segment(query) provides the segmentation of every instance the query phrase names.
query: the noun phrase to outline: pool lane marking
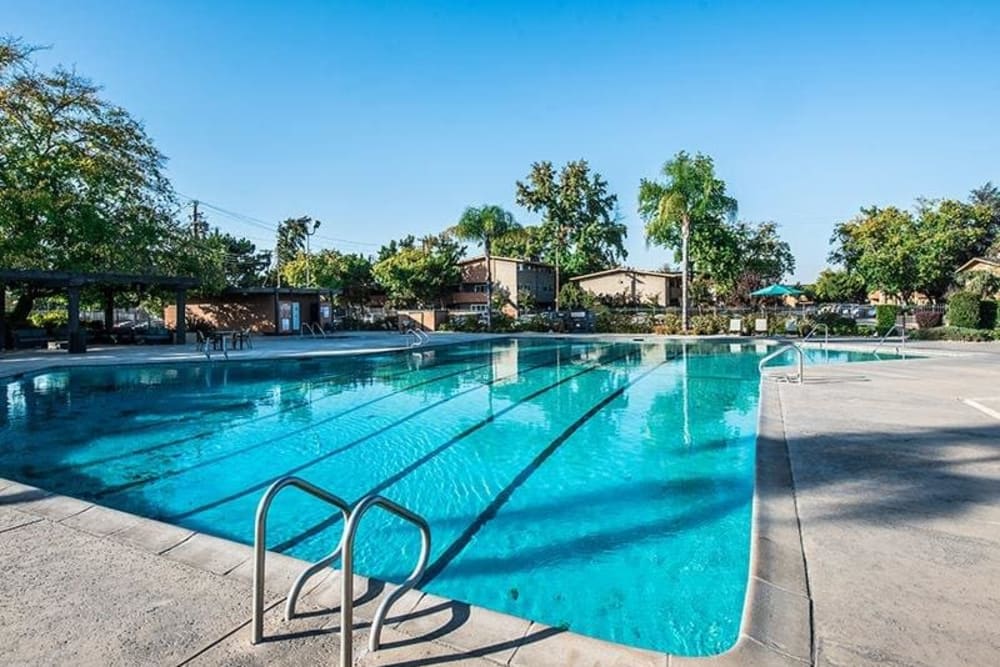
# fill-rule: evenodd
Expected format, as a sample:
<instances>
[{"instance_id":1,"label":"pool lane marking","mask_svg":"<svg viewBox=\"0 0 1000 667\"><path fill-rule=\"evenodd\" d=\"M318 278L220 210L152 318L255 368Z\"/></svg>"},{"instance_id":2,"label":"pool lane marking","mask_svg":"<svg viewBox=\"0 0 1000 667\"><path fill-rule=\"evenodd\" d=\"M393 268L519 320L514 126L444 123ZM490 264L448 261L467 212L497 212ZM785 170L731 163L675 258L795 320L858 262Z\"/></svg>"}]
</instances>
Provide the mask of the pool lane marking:
<instances>
[{"instance_id":1,"label":"pool lane marking","mask_svg":"<svg viewBox=\"0 0 1000 667\"><path fill-rule=\"evenodd\" d=\"M617 362L630 356L634 351L630 349L621 355L601 362L558 380L523 397L510 405L474 424L417 459L365 492L361 497L383 491L408 475L449 448L512 410L569 381L592 371ZM272 550L284 551L321 532L339 521L342 517L338 514L321 521L281 543L272 547Z\"/></svg>"},{"instance_id":2,"label":"pool lane marking","mask_svg":"<svg viewBox=\"0 0 1000 667\"><path fill-rule=\"evenodd\" d=\"M198 432L190 435L127 452L76 464L67 464L46 469L45 474L71 471L128 457L143 454L218 434L221 429L212 429ZM493 365L492 361L440 375L418 382L361 403L330 417L336 418L364 408L383 400L425 385L487 368ZM242 421L229 428L238 428L281 415L330 398L331 394L312 399L306 399L276 411ZM414 372L414 369L407 369L374 378L378 380L390 380ZM546 351L552 351L556 348L525 350L525 357L530 357ZM320 377L322 381L352 377L342 373ZM285 386L284 382L278 386ZM299 384L300 382L286 384ZM220 431L229 430L224 428Z\"/></svg>"},{"instance_id":3,"label":"pool lane marking","mask_svg":"<svg viewBox=\"0 0 1000 667\"><path fill-rule=\"evenodd\" d=\"M176 476L203 467L217 463L234 456L238 456L292 436L301 434L318 426L336 419L406 390L406 388L371 400L296 429L214 457L204 459L185 467L149 475L122 483L105 487L93 495L98 499L158 480ZM327 453L332 456L363 442L385 430L390 429L436 406L470 392L476 391L506 378L501 376L453 394L442 400L418 410L397 421L390 424L377 431L370 433ZM463 373L464 371L409 385L408 390ZM529 367L527 371L546 366L547 363ZM529 353L529 357L535 354Z\"/></svg>"},{"instance_id":4,"label":"pool lane marking","mask_svg":"<svg viewBox=\"0 0 1000 667\"><path fill-rule=\"evenodd\" d=\"M463 395L476 391L500 381L536 370L557 365L561 360L534 365L510 375L498 377L479 385L453 394L445 398L425 406L375 431L303 463L295 466L279 474L245 489L186 511L160 517L162 520L175 522L266 488L275 481L285 476L299 472L367 441L415 417ZM254 448L277 441L310 429L330 419L328 418L293 432L280 435L252 446ZM162 475L139 482L143 484L161 479L168 475ZM248 448L232 454L237 455L251 449ZM571 355L567 362L582 355ZM183 473L197 466L178 472ZM200 461L198 467L206 463ZM218 462L218 458L210 463Z\"/></svg>"},{"instance_id":5,"label":"pool lane marking","mask_svg":"<svg viewBox=\"0 0 1000 667\"><path fill-rule=\"evenodd\" d=\"M425 584L431 581L443 571L464 549L484 526L495 517L516 491L574 434L591 419L613 402L622 396L625 391L669 362L673 361L678 357L669 357L631 379L596 403L552 441L505 487L494 498L463 532L427 569L420 583Z\"/></svg>"}]
</instances>

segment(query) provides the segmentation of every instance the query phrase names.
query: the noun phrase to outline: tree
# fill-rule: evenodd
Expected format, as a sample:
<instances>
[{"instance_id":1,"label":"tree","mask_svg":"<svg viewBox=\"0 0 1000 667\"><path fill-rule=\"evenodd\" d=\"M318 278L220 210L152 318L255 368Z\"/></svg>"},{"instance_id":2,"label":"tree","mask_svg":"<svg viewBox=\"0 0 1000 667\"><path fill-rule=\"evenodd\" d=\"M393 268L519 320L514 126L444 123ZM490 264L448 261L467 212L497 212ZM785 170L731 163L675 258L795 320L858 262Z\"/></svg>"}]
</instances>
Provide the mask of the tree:
<instances>
[{"instance_id":1,"label":"tree","mask_svg":"<svg viewBox=\"0 0 1000 667\"><path fill-rule=\"evenodd\" d=\"M851 303L866 302L868 291L863 278L856 274L843 270L836 270L827 268L821 271L812 289L817 301L833 303Z\"/></svg>"},{"instance_id":2,"label":"tree","mask_svg":"<svg viewBox=\"0 0 1000 667\"><path fill-rule=\"evenodd\" d=\"M326 249L308 255L304 250L299 252L294 258L284 263L280 270L282 283L291 287L301 287L314 286L327 289L340 289L343 283L343 255L336 250Z\"/></svg>"},{"instance_id":3,"label":"tree","mask_svg":"<svg viewBox=\"0 0 1000 667\"><path fill-rule=\"evenodd\" d=\"M609 268L617 264L628 255L623 245L628 230L615 215L616 195L609 193L607 183L599 173L591 173L588 163L583 159L567 163L557 175L551 162L546 161L534 163L525 182L516 182L516 202L533 213L541 213L543 217L541 227L544 241L543 260L554 263L556 272L556 309L560 307L559 299L561 270L573 276Z\"/></svg>"},{"instance_id":4,"label":"tree","mask_svg":"<svg viewBox=\"0 0 1000 667\"><path fill-rule=\"evenodd\" d=\"M721 247L720 240L730 241L725 235L724 223L735 218L737 201L726 194L726 183L716 177L712 159L699 153L693 157L682 150L662 167L664 182L642 179L639 188L639 212L646 225L647 242L666 247L679 248L682 274L682 328L686 332L688 328L688 285L690 278L689 246L693 246L697 253L696 260L704 260L713 249Z\"/></svg>"},{"instance_id":5,"label":"tree","mask_svg":"<svg viewBox=\"0 0 1000 667\"><path fill-rule=\"evenodd\" d=\"M305 265L306 275L308 284L310 266L308 262L309 253L308 238L320 227L321 222L305 215L298 218L289 218L279 223L277 230L276 249L277 268L280 276L285 264L293 261L302 253L306 253L307 260Z\"/></svg>"},{"instance_id":6,"label":"tree","mask_svg":"<svg viewBox=\"0 0 1000 667\"><path fill-rule=\"evenodd\" d=\"M768 284L778 283L795 269L795 260L788 243L779 238L776 224L772 222L759 223L739 222L729 228L732 243L727 244L733 251L727 256L726 272L710 271L719 293L728 296L731 301L742 304L750 303L750 293Z\"/></svg>"},{"instance_id":7,"label":"tree","mask_svg":"<svg viewBox=\"0 0 1000 667\"><path fill-rule=\"evenodd\" d=\"M60 67L43 74L31 62L34 49L13 38L0 38L0 264L9 268L147 273L160 271L185 239L174 217L177 207L174 194L164 172L165 160L141 125L122 108L102 99L99 88L78 74ZM27 289L19 295L13 320L26 319L37 292Z\"/></svg>"},{"instance_id":8,"label":"tree","mask_svg":"<svg viewBox=\"0 0 1000 667\"><path fill-rule=\"evenodd\" d=\"M386 291L389 302L397 306L413 306L423 307L443 305L443 296L460 282L460 271L457 263L465 249L446 235L424 237L418 244L399 243L395 253L384 257L373 266L372 271L376 280Z\"/></svg>"},{"instance_id":9,"label":"tree","mask_svg":"<svg viewBox=\"0 0 1000 667\"><path fill-rule=\"evenodd\" d=\"M493 303L492 293L493 293L491 260L491 243L494 238L502 236L514 230L519 227L514 219L513 215L497 205L485 205L479 208L473 207L466 208L457 224L452 228L451 233L460 240L475 241L483 244L486 272L487 304ZM487 330L492 329L492 305L487 310Z\"/></svg>"},{"instance_id":10,"label":"tree","mask_svg":"<svg viewBox=\"0 0 1000 667\"><path fill-rule=\"evenodd\" d=\"M543 261L547 244L544 229L539 225L532 226L520 226L505 233L493 239L491 244L494 256L501 256L539 262Z\"/></svg>"}]
</instances>

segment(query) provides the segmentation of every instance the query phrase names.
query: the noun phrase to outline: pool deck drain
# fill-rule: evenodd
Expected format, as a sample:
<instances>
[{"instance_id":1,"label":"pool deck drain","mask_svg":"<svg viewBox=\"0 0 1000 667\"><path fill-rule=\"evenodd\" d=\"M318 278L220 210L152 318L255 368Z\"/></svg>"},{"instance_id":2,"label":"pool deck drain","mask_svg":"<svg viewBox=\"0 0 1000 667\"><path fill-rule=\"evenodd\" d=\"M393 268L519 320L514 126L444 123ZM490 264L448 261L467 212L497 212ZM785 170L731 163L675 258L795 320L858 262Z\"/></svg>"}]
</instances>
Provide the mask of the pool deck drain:
<instances>
[{"instance_id":1,"label":"pool deck drain","mask_svg":"<svg viewBox=\"0 0 1000 667\"><path fill-rule=\"evenodd\" d=\"M370 654L363 647L381 583L357 578L354 639L358 665L693 665L989 665L1000 651L1000 509L1000 422L959 402L960 396L992 396L1000 366L1000 346L975 348L975 356L819 367L806 385L762 383L750 579L740 638L733 649L719 657L687 658L642 651L413 591L396 603L383 635L384 649ZM269 554L266 632L272 640L250 647L250 547L0 479L0 634L5 664L202 664L206 665L335 664L339 638L339 573L332 570L302 597L303 619L282 623L279 603L303 562ZM293 356L301 351L266 346L253 357ZM115 354L103 354L108 361L75 357L85 363L114 363ZM354 348L384 349L363 337ZM37 362L17 364L17 373L35 370ZM45 357L43 366L62 365L65 358ZM0 363L0 376L10 374L14 365Z\"/></svg>"}]
</instances>

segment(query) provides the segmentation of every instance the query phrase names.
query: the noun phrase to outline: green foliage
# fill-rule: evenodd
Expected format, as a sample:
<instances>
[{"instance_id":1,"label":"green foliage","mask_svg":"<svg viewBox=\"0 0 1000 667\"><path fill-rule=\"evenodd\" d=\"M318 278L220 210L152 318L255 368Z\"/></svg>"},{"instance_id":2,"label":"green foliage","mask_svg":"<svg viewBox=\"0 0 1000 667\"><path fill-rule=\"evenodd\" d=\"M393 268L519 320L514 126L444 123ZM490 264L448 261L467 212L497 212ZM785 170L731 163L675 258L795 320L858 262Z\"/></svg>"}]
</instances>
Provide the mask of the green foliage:
<instances>
[{"instance_id":1,"label":"green foliage","mask_svg":"<svg viewBox=\"0 0 1000 667\"><path fill-rule=\"evenodd\" d=\"M423 237L418 245L401 243L394 254L387 256L373 266L372 271L376 280L386 291L389 302L395 306L426 307L440 305L445 294L459 283L460 273L457 263L465 249L444 235Z\"/></svg>"},{"instance_id":2,"label":"green foliage","mask_svg":"<svg viewBox=\"0 0 1000 667\"><path fill-rule=\"evenodd\" d=\"M492 240L492 251L495 256L509 257L533 261L543 261L549 242L545 231L541 225L517 227L493 239Z\"/></svg>"},{"instance_id":3,"label":"green foliage","mask_svg":"<svg viewBox=\"0 0 1000 667\"><path fill-rule=\"evenodd\" d=\"M728 332L728 318L722 315L710 314L692 316L690 322L690 329L693 334L698 335L704 335L723 334Z\"/></svg>"},{"instance_id":4,"label":"green foliage","mask_svg":"<svg viewBox=\"0 0 1000 667\"><path fill-rule=\"evenodd\" d=\"M561 309L590 309L595 306L596 302L594 295L580 288L578 284L574 282L568 282L560 288L559 299Z\"/></svg>"},{"instance_id":5,"label":"green foliage","mask_svg":"<svg viewBox=\"0 0 1000 667\"><path fill-rule=\"evenodd\" d=\"M638 317L631 313L617 312L604 310L596 314L595 329L597 333L615 333L644 334L653 333L653 323L646 318Z\"/></svg>"},{"instance_id":6,"label":"green foliage","mask_svg":"<svg viewBox=\"0 0 1000 667\"><path fill-rule=\"evenodd\" d=\"M965 328L978 328L980 324L980 296L972 292L961 291L953 294L949 297L947 307L947 320L950 327Z\"/></svg>"},{"instance_id":7,"label":"green foliage","mask_svg":"<svg viewBox=\"0 0 1000 667\"><path fill-rule=\"evenodd\" d=\"M864 279L859 275L843 270L823 269L812 288L816 301L830 303L857 303L867 301L867 291Z\"/></svg>"},{"instance_id":8,"label":"green foliage","mask_svg":"<svg viewBox=\"0 0 1000 667\"><path fill-rule=\"evenodd\" d=\"M1000 209L995 208L987 192L974 191L969 203L952 200L919 200L914 214L891 206L882 210L877 207L863 208L859 217L836 226L831 242L834 246L830 259L843 265L849 272L858 274L869 288L879 289L890 295L902 297L905 302L917 291L933 299L941 299L953 282L956 268L995 243L1000 229Z\"/></svg>"},{"instance_id":9,"label":"green foliage","mask_svg":"<svg viewBox=\"0 0 1000 667\"><path fill-rule=\"evenodd\" d=\"M889 331L896 323L900 310L899 306L883 304L876 306L876 329L879 335L883 335Z\"/></svg>"},{"instance_id":10,"label":"green foliage","mask_svg":"<svg viewBox=\"0 0 1000 667\"><path fill-rule=\"evenodd\" d=\"M327 249L308 255L303 251L298 253L295 257L282 263L279 269L282 284L292 287L308 287L307 278L311 277L311 286L330 289L340 289L343 285L345 269L345 256L336 250Z\"/></svg>"},{"instance_id":11,"label":"green foliage","mask_svg":"<svg viewBox=\"0 0 1000 667\"><path fill-rule=\"evenodd\" d=\"M571 277L616 266L628 255L623 243L628 229L615 216L616 195L608 193L608 184L599 173L591 173L590 167L585 160L569 161L557 174L551 162L546 161L534 163L526 180L517 182L516 202L533 213L541 213L544 218L539 230L531 241L541 242L541 259L558 265L560 271Z\"/></svg>"},{"instance_id":12,"label":"green foliage","mask_svg":"<svg viewBox=\"0 0 1000 667\"><path fill-rule=\"evenodd\" d=\"M485 205L479 208L473 207L466 208L456 226L451 229L450 233L460 240L475 241L482 244L486 261L486 272L487 302L491 305L487 312L487 329L492 329L494 308L504 306L503 302L498 306L494 305L492 266L490 260L492 239L511 232L519 227L511 214L498 205ZM509 300L509 295L506 295L505 301Z\"/></svg>"},{"instance_id":13,"label":"green foliage","mask_svg":"<svg viewBox=\"0 0 1000 667\"><path fill-rule=\"evenodd\" d=\"M57 327L68 325L68 312L63 310L57 310L40 313L34 313L29 316L28 320L33 326L46 329L50 332Z\"/></svg>"},{"instance_id":14,"label":"green foliage","mask_svg":"<svg viewBox=\"0 0 1000 667\"><path fill-rule=\"evenodd\" d=\"M658 317L653 327L653 332L662 335L675 335L681 333L683 329L680 316L675 313L667 313Z\"/></svg>"},{"instance_id":15,"label":"green foliage","mask_svg":"<svg viewBox=\"0 0 1000 667\"><path fill-rule=\"evenodd\" d=\"M99 87L74 72L60 67L44 74L31 63L33 49L12 38L0 38L0 266L11 268L50 269L82 271L152 272L166 269L181 237L173 214L177 203L164 171L165 160L139 123L124 110L99 96Z\"/></svg>"},{"instance_id":16,"label":"green foliage","mask_svg":"<svg viewBox=\"0 0 1000 667\"><path fill-rule=\"evenodd\" d=\"M990 298L1000 294L1000 275L987 271L970 271L963 274L959 277L959 283L963 290L976 293L982 298Z\"/></svg>"},{"instance_id":17,"label":"green foliage","mask_svg":"<svg viewBox=\"0 0 1000 667\"><path fill-rule=\"evenodd\" d=\"M856 335L858 330L857 324L855 320L849 317L845 317L835 313L819 313L811 318L807 318L802 321L803 335L808 334L817 324L825 324L830 335ZM822 326L814 337L823 335Z\"/></svg>"},{"instance_id":18,"label":"green foliage","mask_svg":"<svg viewBox=\"0 0 1000 667\"><path fill-rule=\"evenodd\" d=\"M321 222L306 216L296 218L289 218L279 223L277 230L276 247L276 260L280 272L285 264L293 261L302 253L306 252L306 239L320 227Z\"/></svg>"},{"instance_id":19,"label":"green foliage","mask_svg":"<svg viewBox=\"0 0 1000 667\"><path fill-rule=\"evenodd\" d=\"M914 330L909 336L914 340L936 340L970 342L983 342L998 339L998 332L987 329L966 328L950 326Z\"/></svg>"}]
</instances>

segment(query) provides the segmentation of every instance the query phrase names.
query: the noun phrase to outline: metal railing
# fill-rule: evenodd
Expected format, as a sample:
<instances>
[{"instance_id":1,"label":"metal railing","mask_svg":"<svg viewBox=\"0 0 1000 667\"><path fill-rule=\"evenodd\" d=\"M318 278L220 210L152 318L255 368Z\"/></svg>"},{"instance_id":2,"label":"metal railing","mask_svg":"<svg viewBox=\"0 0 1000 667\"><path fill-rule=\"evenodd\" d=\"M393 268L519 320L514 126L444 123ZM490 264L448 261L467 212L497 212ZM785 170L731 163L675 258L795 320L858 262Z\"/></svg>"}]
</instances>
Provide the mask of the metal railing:
<instances>
[{"instance_id":1,"label":"metal railing","mask_svg":"<svg viewBox=\"0 0 1000 667\"><path fill-rule=\"evenodd\" d=\"M762 358L758 364L758 369L761 374L767 362L782 355L790 349L794 350L797 354L798 360L798 368L797 383L802 384L804 379L804 353L802 349L798 344L791 342L786 342L777 349Z\"/></svg>"},{"instance_id":2,"label":"metal railing","mask_svg":"<svg viewBox=\"0 0 1000 667\"><path fill-rule=\"evenodd\" d=\"M261 499L256 510L254 536L253 591L251 634L251 644L259 644L263 638L264 590L266 547L266 528L267 514L274 499L278 493L289 486L297 488L338 508L344 516L345 524L350 514L350 505L339 497L300 478L294 477L285 477L273 483L267 490ZM344 545L344 535L332 553L310 566L295 580L286 605L286 620L291 620L289 614L294 613L294 605L302 586L306 580L333 562L340 554Z\"/></svg>"},{"instance_id":3,"label":"metal railing","mask_svg":"<svg viewBox=\"0 0 1000 667\"><path fill-rule=\"evenodd\" d=\"M251 644L257 644L264 640L263 628L267 514L274 499L280 491L289 486L295 487L338 508L344 516L344 529L336 548L326 557L308 566L294 582L287 597L285 612L285 621L295 618L295 604L306 581L332 564L338 557L342 557L341 594L340 667L351 667L353 660L353 608L354 542L360 522L369 509L378 506L418 527L421 535L421 548L417 563L410 575L396 588L384 597L374 616L369 637L369 650L374 652L380 648L381 630L391 606L408 591L417 585L425 573L430 554L431 536L429 524L423 517L384 497L373 494L364 497L352 507L341 498L297 477L284 477L271 485L260 500L256 513L254 537L253 594L251 633Z\"/></svg>"},{"instance_id":4,"label":"metal railing","mask_svg":"<svg viewBox=\"0 0 1000 667\"><path fill-rule=\"evenodd\" d=\"M411 335L415 338L414 342L410 343L408 347L416 347L421 346L430 340L430 336L421 330L410 327L403 333L408 336Z\"/></svg>"},{"instance_id":5,"label":"metal railing","mask_svg":"<svg viewBox=\"0 0 1000 667\"><path fill-rule=\"evenodd\" d=\"M300 327L300 336L304 336L307 330L314 338L318 336L325 338L327 337L326 331L317 323L302 323Z\"/></svg>"},{"instance_id":6,"label":"metal railing","mask_svg":"<svg viewBox=\"0 0 1000 667\"><path fill-rule=\"evenodd\" d=\"M824 337L823 348L827 348L829 345L829 328L827 324L820 322L813 326L809 333L804 337L802 343L806 343L821 327L824 331Z\"/></svg>"},{"instance_id":7,"label":"metal railing","mask_svg":"<svg viewBox=\"0 0 1000 667\"><path fill-rule=\"evenodd\" d=\"M894 331L899 331L900 335L900 345L905 355L906 335L905 326L897 323L892 326L881 338L879 342L873 350L873 354L877 355L879 349L883 346ZM901 348L897 347L897 355L899 352Z\"/></svg>"},{"instance_id":8,"label":"metal railing","mask_svg":"<svg viewBox=\"0 0 1000 667\"><path fill-rule=\"evenodd\" d=\"M408 578L394 590L386 596L378 608L372 621L369 639L369 650L373 652L379 649L381 628L391 606L406 592L416 586L425 572L430 550L430 527L423 517L381 496L369 495L359 501L352 510L345 529L343 540L341 614L341 646L340 661L341 667L351 667L353 660L353 644L351 640L353 628L353 547L358 525L366 512L374 506L380 506L399 517L416 525L421 532L421 552L416 566Z\"/></svg>"}]
</instances>

